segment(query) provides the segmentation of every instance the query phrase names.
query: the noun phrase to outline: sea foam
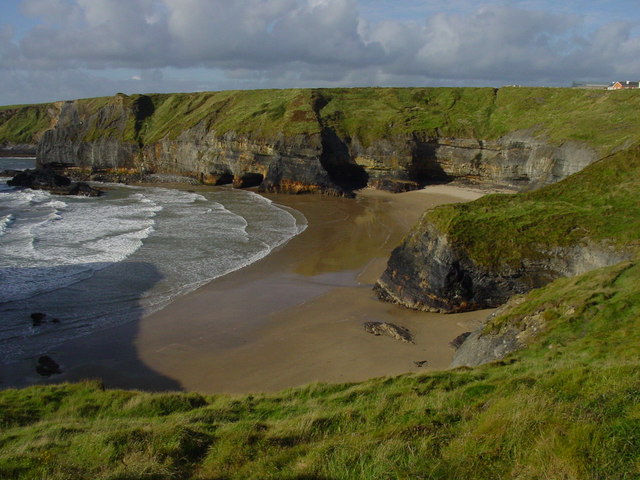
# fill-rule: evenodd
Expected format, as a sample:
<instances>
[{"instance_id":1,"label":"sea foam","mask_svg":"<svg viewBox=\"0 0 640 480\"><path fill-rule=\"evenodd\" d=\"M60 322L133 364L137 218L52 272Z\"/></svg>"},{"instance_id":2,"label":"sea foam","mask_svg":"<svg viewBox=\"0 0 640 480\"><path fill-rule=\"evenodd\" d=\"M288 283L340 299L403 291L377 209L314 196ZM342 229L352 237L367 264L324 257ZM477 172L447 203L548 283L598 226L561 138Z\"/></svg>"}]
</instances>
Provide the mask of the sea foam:
<instances>
[{"instance_id":1,"label":"sea foam","mask_svg":"<svg viewBox=\"0 0 640 480\"><path fill-rule=\"evenodd\" d=\"M298 212L278 205L254 193L229 189L200 193L177 190L110 185L108 194L100 198L57 197L41 191L12 190L0 185L0 359L5 362L42 353L66 340L114 325L132 321L161 308L177 297L213 280L259 260L306 228L306 219ZM42 311L59 319L61 323L33 329L28 316L35 311Z\"/></svg>"}]
</instances>

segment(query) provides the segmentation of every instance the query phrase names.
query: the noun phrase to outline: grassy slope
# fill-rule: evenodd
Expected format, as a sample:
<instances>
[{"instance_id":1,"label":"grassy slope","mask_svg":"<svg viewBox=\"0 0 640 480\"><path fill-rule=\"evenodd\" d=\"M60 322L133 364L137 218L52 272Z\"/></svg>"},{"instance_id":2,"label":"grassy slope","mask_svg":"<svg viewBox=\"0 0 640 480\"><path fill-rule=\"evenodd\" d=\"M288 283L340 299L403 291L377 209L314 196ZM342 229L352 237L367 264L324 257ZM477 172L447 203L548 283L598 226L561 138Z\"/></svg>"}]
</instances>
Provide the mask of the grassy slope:
<instances>
[{"instance_id":1,"label":"grassy slope","mask_svg":"<svg viewBox=\"0 0 640 480\"><path fill-rule=\"evenodd\" d=\"M564 280L532 293L518 310L505 315L515 322L522 313L545 307L547 328L534 344L502 363L478 368L374 380L352 385L314 385L270 395L238 396L203 396L195 394L155 394L101 390L97 384L89 383L0 391L0 478L94 479L175 478L226 479L304 478L339 479L437 478L491 479L502 478L632 479L640 476L640 264L627 263Z\"/></svg>"},{"instance_id":2,"label":"grassy slope","mask_svg":"<svg viewBox=\"0 0 640 480\"><path fill-rule=\"evenodd\" d=\"M135 131L135 122L132 116L120 134L110 129L111 121L122 113L117 107L130 107L138 95L106 97L78 100L79 109L89 115L107 107L103 115L104 125L88 132L86 139L91 141L103 136L120 135L126 141L141 141L146 144L153 143L166 136L172 138L202 122L220 134L233 131L267 139L317 133L321 130L312 105L319 95L327 101L320 113L323 121L345 137L358 137L365 146L379 138L412 135L495 139L511 131L528 129L554 143L570 139L586 142L606 154L624 146L640 142L640 94L636 91L593 91L574 89L530 88L505 88L497 90L489 88L380 88L263 90L211 92L176 94L151 94L156 111L139 126L140 132ZM0 121L0 143L30 137L49 126L33 115L33 109L44 110L47 105L19 107L0 107L0 111L17 108L18 118Z\"/></svg>"},{"instance_id":3,"label":"grassy slope","mask_svg":"<svg viewBox=\"0 0 640 480\"><path fill-rule=\"evenodd\" d=\"M441 231L445 232L478 263L493 269L506 265L517 267L522 258L535 259L539 252L557 246L579 245L589 240L608 243L620 248L626 248L637 254L640 250L640 147L635 147L615 154L592 165L563 181L535 191L515 196L500 194L486 196L470 204L444 206L427 213L421 222L432 221Z\"/></svg>"},{"instance_id":4,"label":"grassy slope","mask_svg":"<svg viewBox=\"0 0 640 480\"><path fill-rule=\"evenodd\" d=\"M31 144L36 143L38 134L49 128L51 124L51 119L46 111L50 108L49 104L35 105L0 107L0 144Z\"/></svg>"},{"instance_id":5,"label":"grassy slope","mask_svg":"<svg viewBox=\"0 0 640 480\"><path fill-rule=\"evenodd\" d=\"M374 380L354 385L314 385L277 394L233 397L103 391L94 383L0 391L0 478L96 479L173 478L327 478L455 478L484 479L507 478L629 479L640 478L640 266L635 261L561 280L528 294L518 306L492 321L487 329L498 329L537 312L543 318L545 328L526 350L519 351L503 363L478 368ZM534 244L580 242L584 237L603 239L638 250L640 210L638 181L640 150L634 148L613 155L565 181L535 192L514 196L493 195L468 205L440 208L427 216L469 248L475 258L483 263L516 262ZM488 118L486 137L499 135L509 118L515 128L539 128L539 132L557 139L583 137L608 152L640 135L636 119L626 110L640 99L639 95L545 89L539 94L559 96L536 101L538 89L501 89L492 107L478 109L469 129ZM335 113L368 103L369 89L355 89L332 101L321 112L350 134L363 132L364 121ZM221 118L191 104L185 122L193 125L204 118L227 125L255 125L270 116L282 118L277 102L251 118L240 102L224 104L226 109L238 106L238 116ZM398 98L415 90L385 91L384 107L369 111L371 131L388 124L402 102ZM163 113L140 130L149 138L170 131L171 113L186 102L158 103L155 111ZM442 114L463 116L462 102L445 103L445 96L466 93L438 89L430 103L443 105ZM550 115L560 104L575 100L588 103L573 114ZM414 111L416 125L429 121L442 132L437 119ZM277 101L286 108L297 101L294 93ZM206 102L222 101L213 94ZM169 102L174 96L161 96Z\"/></svg>"}]
</instances>

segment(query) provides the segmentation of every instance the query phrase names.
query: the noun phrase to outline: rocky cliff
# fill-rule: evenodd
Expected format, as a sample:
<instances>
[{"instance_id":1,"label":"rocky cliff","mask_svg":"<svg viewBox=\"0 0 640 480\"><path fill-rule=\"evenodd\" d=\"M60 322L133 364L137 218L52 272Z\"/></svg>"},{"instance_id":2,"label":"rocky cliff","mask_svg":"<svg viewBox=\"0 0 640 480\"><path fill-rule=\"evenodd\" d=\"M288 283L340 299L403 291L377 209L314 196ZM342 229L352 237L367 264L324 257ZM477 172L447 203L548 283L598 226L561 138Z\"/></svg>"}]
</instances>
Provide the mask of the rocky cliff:
<instances>
[{"instance_id":1,"label":"rocky cliff","mask_svg":"<svg viewBox=\"0 0 640 480\"><path fill-rule=\"evenodd\" d=\"M402 189L454 179L527 189L552 183L575 173L615 148L610 127L590 133L594 123L606 119L616 100L598 92L603 97L590 101L591 108L576 112L567 103L585 102L584 91L553 89L315 89L162 95L137 95L73 101L61 104L52 129L43 131L37 154L39 164L53 163L66 164L93 175L117 174L122 177L150 174L183 175L212 185L233 182L238 186L259 186L269 191L346 193L368 185L383 186L403 181ZM633 119L614 135L628 142L630 137L638 136Z\"/></svg>"},{"instance_id":2,"label":"rocky cliff","mask_svg":"<svg viewBox=\"0 0 640 480\"><path fill-rule=\"evenodd\" d=\"M637 255L638 245L639 207L636 201L640 166L640 150L636 147L595 163L564 181L527 194L511 195L490 195L470 204L442 207L427 213L399 247L394 250L385 271L375 287L381 298L415 309L443 312L454 312L493 307L503 304L512 296L544 285L560 277L572 276L617 263Z\"/></svg>"},{"instance_id":3,"label":"rocky cliff","mask_svg":"<svg viewBox=\"0 0 640 480\"><path fill-rule=\"evenodd\" d=\"M0 107L0 157L4 156L19 157L26 156L31 157L36 155L37 145L40 141L44 132L53 127L59 113L59 104L42 104L36 105Z\"/></svg>"}]
</instances>

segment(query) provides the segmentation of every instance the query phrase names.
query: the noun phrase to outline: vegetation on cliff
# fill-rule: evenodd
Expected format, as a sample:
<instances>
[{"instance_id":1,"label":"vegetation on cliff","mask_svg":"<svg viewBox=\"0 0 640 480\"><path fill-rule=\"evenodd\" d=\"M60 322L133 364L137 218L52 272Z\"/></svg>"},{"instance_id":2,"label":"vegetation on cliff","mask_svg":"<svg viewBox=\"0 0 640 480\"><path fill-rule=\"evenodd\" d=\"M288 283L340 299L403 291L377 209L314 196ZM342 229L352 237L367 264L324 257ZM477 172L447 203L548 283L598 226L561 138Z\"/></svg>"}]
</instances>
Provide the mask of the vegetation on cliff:
<instances>
[{"instance_id":1,"label":"vegetation on cliff","mask_svg":"<svg viewBox=\"0 0 640 480\"><path fill-rule=\"evenodd\" d=\"M147 142L206 121L222 131L239 129L257 135L314 133L319 119L342 135L356 136L365 142L380 135L405 135L419 131L446 136L474 134L493 139L514 129L526 129L557 142L569 139L587 142L608 156L562 182L522 195L491 195L470 204L442 207L427 213L421 222L431 222L487 269L517 266L523 259L536 260L542 251L596 243L628 252L631 260L569 278L562 278L518 298L484 327L489 333L536 321L536 328L523 341L529 346L492 365L340 385L313 385L269 395L238 396L105 391L95 382L0 391L0 477L22 479L132 479L136 478L255 479L516 478L623 479L640 478L640 147L640 135L637 92L598 92L578 90L505 88L493 89L371 89L282 91L280 96L266 92L149 96L154 110L133 107L140 97L123 97L138 113L125 127L131 141ZM102 108L112 99L92 99L85 108ZM254 105L264 99L261 109L251 110L245 101Z\"/></svg>"},{"instance_id":2,"label":"vegetation on cliff","mask_svg":"<svg viewBox=\"0 0 640 480\"><path fill-rule=\"evenodd\" d=\"M93 479L176 478L211 479L384 479L389 478L478 479L515 478L632 479L640 474L640 265L632 262L556 282L529 295L524 303L489 328L497 328L504 320L513 321L530 311L544 312L545 326L528 347L500 363L480 367L372 380L358 384L313 385L269 395L238 396L104 391L96 382L0 391L0 477L5 478Z\"/></svg>"},{"instance_id":3,"label":"vegetation on cliff","mask_svg":"<svg viewBox=\"0 0 640 480\"><path fill-rule=\"evenodd\" d=\"M53 119L49 112L52 108L55 112L55 107L49 104L17 106L0 107L0 145L31 144L37 143L38 139L42 132L50 128Z\"/></svg>"},{"instance_id":4,"label":"vegetation on cliff","mask_svg":"<svg viewBox=\"0 0 640 480\"><path fill-rule=\"evenodd\" d=\"M640 105L640 95L633 91L590 91L577 89L504 87L499 89L487 88L370 88L262 90L113 96L74 101L84 116L101 115L101 122L86 134L86 141L117 134L112 128L123 117L124 121L116 131L122 140L151 144L165 137L174 138L184 131L201 124L221 135L228 132L245 133L258 138L286 137L319 133L323 125L332 128L342 137L357 138L364 144L384 138L412 135L488 139L494 139L516 130L531 130L532 134L557 143L568 140L582 141L606 153L640 141L640 119L636 114ZM0 107L0 143L23 142L51 127L46 111L48 104L33 106ZM146 109L139 109L141 97L148 103Z\"/></svg>"},{"instance_id":5,"label":"vegetation on cliff","mask_svg":"<svg viewBox=\"0 0 640 480\"><path fill-rule=\"evenodd\" d=\"M463 249L474 262L495 271L507 266L517 269L523 260L544 259L555 247L584 246L590 244L601 244L636 255L640 252L640 147L634 147L614 154L593 164L561 182L530 192L516 195L500 194L488 195L472 203L443 206L426 213L420 223L431 222L457 246ZM415 227L418 236L423 225Z\"/></svg>"}]
</instances>

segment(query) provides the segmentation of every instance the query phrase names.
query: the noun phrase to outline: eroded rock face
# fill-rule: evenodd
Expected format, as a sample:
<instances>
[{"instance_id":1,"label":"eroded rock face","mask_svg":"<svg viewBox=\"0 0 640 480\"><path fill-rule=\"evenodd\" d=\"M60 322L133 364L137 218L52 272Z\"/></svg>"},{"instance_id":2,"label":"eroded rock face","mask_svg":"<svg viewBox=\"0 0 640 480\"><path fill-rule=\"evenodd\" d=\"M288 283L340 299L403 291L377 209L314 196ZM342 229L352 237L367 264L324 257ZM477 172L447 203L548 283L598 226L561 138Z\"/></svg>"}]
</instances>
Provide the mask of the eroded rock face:
<instances>
[{"instance_id":1,"label":"eroded rock face","mask_svg":"<svg viewBox=\"0 0 640 480\"><path fill-rule=\"evenodd\" d=\"M145 143L142 126L144 120L155 113L151 97L139 96L132 102L116 96L115 100L92 114L87 113L80 102L62 102L54 127L44 133L37 149L38 165L53 163L65 164L85 172L88 178L115 178L121 181L141 181L148 174L175 175L214 185L236 182L239 186L255 186L259 177L262 190L273 192L300 193L320 192L343 195L368 185L393 191L404 191L424 184L459 179L478 183L526 189L552 183L580 170L597 159L597 152L583 144L573 141L555 145L529 131L514 131L498 139L437 137L420 131L370 140L365 144L355 135L340 134L329 125L321 112L323 104L317 97L313 106L315 117L308 120L316 123L315 133L286 136L282 134L262 135L258 132L238 133L234 131L220 132L210 129L204 121L185 130Z\"/></svg>"},{"instance_id":2,"label":"eroded rock face","mask_svg":"<svg viewBox=\"0 0 640 480\"><path fill-rule=\"evenodd\" d=\"M371 182L380 179L391 179L415 181L421 184L461 178L471 182L524 189L537 187L556 182L582 169L599 158L596 151L584 144L572 141L556 146L542 138L536 138L531 131L514 131L496 140L472 138L428 137L417 133L410 136L379 140L364 148L356 138L350 142L350 151L355 161L364 168Z\"/></svg>"},{"instance_id":3,"label":"eroded rock face","mask_svg":"<svg viewBox=\"0 0 640 480\"><path fill-rule=\"evenodd\" d=\"M40 169L20 171L11 179L7 181L7 185L14 187L28 188L38 190L45 190L57 195L75 195L95 197L103 195L102 191L94 188L83 182L72 182L70 178L59 174L50 168L44 168Z\"/></svg>"},{"instance_id":4,"label":"eroded rock face","mask_svg":"<svg viewBox=\"0 0 640 480\"><path fill-rule=\"evenodd\" d=\"M404 327L399 326L392 323L384 322L365 322L363 325L365 331L376 336L387 336L406 343L414 343L413 336L409 330Z\"/></svg>"},{"instance_id":5,"label":"eroded rock face","mask_svg":"<svg viewBox=\"0 0 640 480\"><path fill-rule=\"evenodd\" d=\"M560 277L573 276L594 269L616 264L629 258L627 252L620 252L606 246L593 244L568 247L557 247L552 250L539 252L535 260L523 258L516 269L507 265L497 268L490 269L473 261L462 247L456 244L429 222L423 222L412 231L401 245L393 251L385 271L374 288L381 299L418 310L447 313L467 311L496 307L503 304L513 295L527 292L534 288L540 287Z\"/></svg>"},{"instance_id":6,"label":"eroded rock face","mask_svg":"<svg viewBox=\"0 0 640 480\"><path fill-rule=\"evenodd\" d=\"M385 271L377 283L375 288L380 298L414 309L435 312L457 312L491 307L501 304L512 294L524 292L527 287L517 280L518 272L502 272L502 275L491 275L468 258L464 250L451 243L448 237L440 232L431 224L425 224L424 229L416 228L402 244L393 251Z\"/></svg>"},{"instance_id":7,"label":"eroded rock face","mask_svg":"<svg viewBox=\"0 0 640 480\"><path fill-rule=\"evenodd\" d=\"M451 368L464 367L472 367L501 360L510 354L523 348L541 332L546 329L546 323L544 319L543 308L528 315L523 316L517 320L505 325L497 331L488 331L484 325L473 332L468 333L458 346L451 364ZM485 324L523 302L526 297L518 296L511 299L495 311L486 319Z\"/></svg>"}]
</instances>

